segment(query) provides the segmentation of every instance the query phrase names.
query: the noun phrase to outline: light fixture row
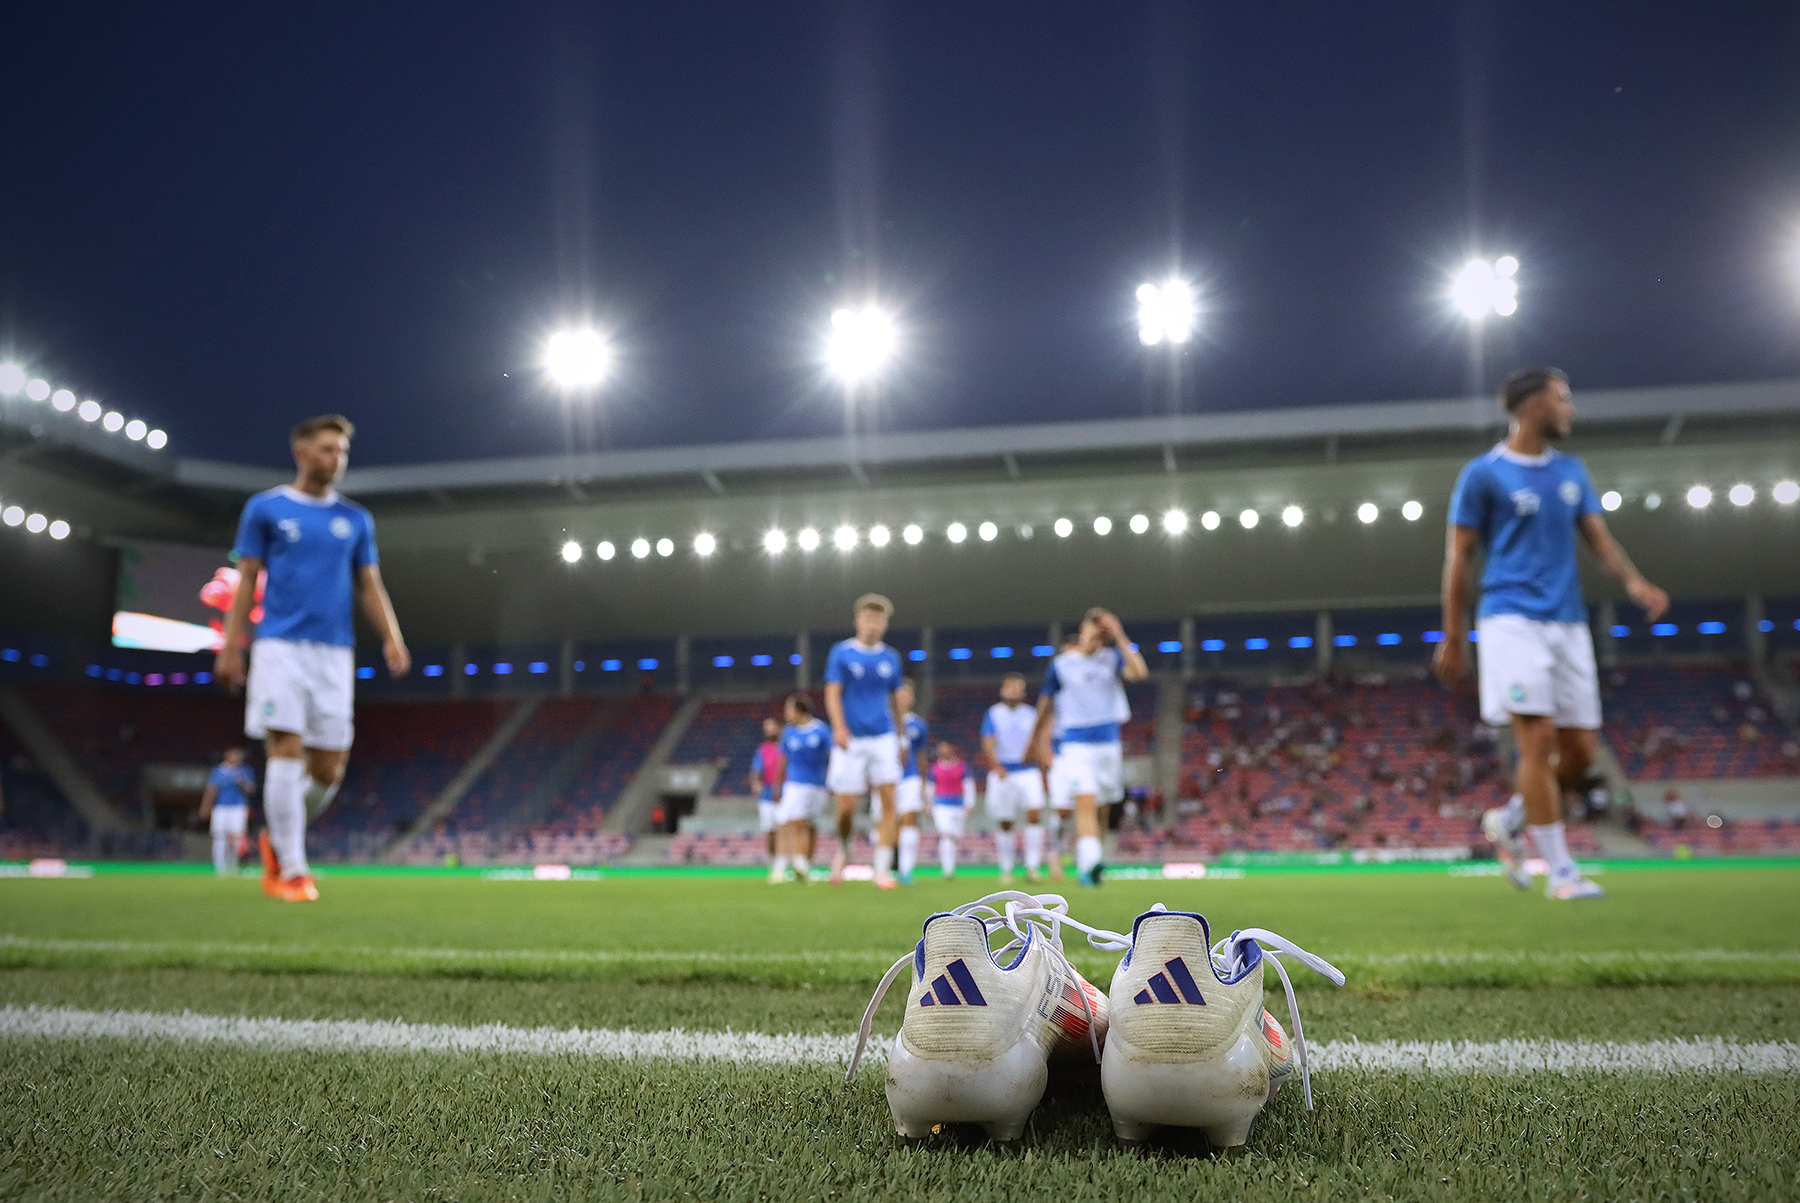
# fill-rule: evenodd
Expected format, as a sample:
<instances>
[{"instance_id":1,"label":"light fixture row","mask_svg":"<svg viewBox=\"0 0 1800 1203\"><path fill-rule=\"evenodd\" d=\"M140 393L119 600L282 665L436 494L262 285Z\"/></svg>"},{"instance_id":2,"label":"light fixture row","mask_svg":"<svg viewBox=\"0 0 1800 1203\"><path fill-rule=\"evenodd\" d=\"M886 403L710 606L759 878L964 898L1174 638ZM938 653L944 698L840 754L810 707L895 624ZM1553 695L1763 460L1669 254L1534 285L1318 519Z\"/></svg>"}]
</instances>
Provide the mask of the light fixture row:
<instances>
[{"instance_id":1,"label":"light fixture row","mask_svg":"<svg viewBox=\"0 0 1800 1203\"><path fill-rule=\"evenodd\" d=\"M106 409L94 399L78 400L75 393L67 388L54 388L50 382L42 378L28 376L24 369L15 364L0 364L0 395L15 396L22 393L31 401L48 403L59 412L73 412L84 422L98 422L107 433L123 433L127 439L141 443L154 450L161 450L168 444L165 431L151 428L141 419L127 419L119 412Z\"/></svg>"},{"instance_id":2,"label":"light fixture row","mask_svg":"<svg viewBox=\"0 0 1800 1203\"><path fill-rule=\"evenodd\" d=\"M72 529L68 522L59 518L50 518L40 512L28 510L19 504L0 504L0 523L7 527L22 527L30 534L48 534L50 538L60 541L68 537Z\"/></svg>"}]
</instances>

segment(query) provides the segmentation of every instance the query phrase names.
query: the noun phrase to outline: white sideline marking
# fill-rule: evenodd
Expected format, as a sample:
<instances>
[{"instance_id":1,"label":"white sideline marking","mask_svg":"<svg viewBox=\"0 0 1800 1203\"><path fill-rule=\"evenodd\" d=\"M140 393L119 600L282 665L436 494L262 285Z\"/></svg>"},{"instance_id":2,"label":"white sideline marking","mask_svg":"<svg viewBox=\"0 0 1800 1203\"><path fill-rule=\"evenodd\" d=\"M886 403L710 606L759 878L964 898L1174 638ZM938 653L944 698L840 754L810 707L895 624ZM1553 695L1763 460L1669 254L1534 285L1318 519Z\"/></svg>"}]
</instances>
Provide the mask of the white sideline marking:
<instances>
[{"instance_id":1,"label":"white sideline marking","mask_svg":"<svg viewBox=\"0 0 1800 1203\"><path fill-rule=\"evenodd\" d=\"M593 1029L514 1028L501 1024L462 1026L379 1021L321 1021L11 1006L0 1008L0 1038L164 1040L196 1044L221 1044L286 1051L484 1053L674 1062L724 1060L770 1065L842 1065L853 1052L855 1036ZM1570 1041L1322 1042L1310 1047L1312 1066L1320 1072L1388 1072L1432 1074L1800 1073L1800 1042L1735 1043L1715 1038L1631 1042ZM878 1060L886 1054L887 1038L874 1037L868 1055Z\"/></svg>"}]
</instances>

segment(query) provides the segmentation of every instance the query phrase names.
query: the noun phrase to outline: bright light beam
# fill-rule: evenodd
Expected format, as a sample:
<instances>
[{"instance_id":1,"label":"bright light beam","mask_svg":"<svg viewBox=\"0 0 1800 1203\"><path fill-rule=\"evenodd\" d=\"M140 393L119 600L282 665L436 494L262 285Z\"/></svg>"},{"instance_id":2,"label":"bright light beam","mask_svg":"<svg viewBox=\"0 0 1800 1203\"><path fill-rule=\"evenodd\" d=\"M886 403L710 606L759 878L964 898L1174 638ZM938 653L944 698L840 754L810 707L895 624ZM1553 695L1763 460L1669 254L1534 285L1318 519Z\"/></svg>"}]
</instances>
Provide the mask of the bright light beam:
<instances>
[{"instance_id":1,"label":"bright light beam","mask_svg":"<svg viewBox=\"0 0 1800 1203\"><path fill-rule=\"evenodd\" d=\"M1508 316L1516 312L1518 287L1516 277L1519 267L1518 259L1509 255L1490 263L1484 260L1470 260L1453 278L1450 290L1450 300L1463 316L1472 321L1477 321L1489 315Z\"/></svg>"},{"instance_id":2,"label":"bright light beam","mask_svg":"<svg viewBox=\"0 0 1800 1203\"><path fill-rule=\"evenodd\" d=\"M1155 346L1166 342L1175 345L1184 344L1190 339L1197 323L1197 300L1192 286L1180 278L1172 278L1159 286L1148 282L1140 285L1136 291L1140 343L1146 346Z\"/></svg>"},{"instance_id":3,"label":"bright light beam","mask_svg":"<svg viewBox=\"0 0 1800 1203\"><path fill-rule=\"evenodd\" d=\"M898 344L898 332L893 318L873 303L855 309L841 308L832 312L825 356L828 369L845 384L854 384L874 377L893 356Z\"/></svg>"},{"instance_id":4,"label":"bright light beam","mask_svg":"<svg viewBox=\"0 0 1800 1203\"><path fill-rule=\"evenodd\" d=\"M598 332L590 328L556 331L545 343L542 356L543 370L552 383L565 392L594 388L610 374L614 354L609 342Z\"/></svg>"}]
</instances>

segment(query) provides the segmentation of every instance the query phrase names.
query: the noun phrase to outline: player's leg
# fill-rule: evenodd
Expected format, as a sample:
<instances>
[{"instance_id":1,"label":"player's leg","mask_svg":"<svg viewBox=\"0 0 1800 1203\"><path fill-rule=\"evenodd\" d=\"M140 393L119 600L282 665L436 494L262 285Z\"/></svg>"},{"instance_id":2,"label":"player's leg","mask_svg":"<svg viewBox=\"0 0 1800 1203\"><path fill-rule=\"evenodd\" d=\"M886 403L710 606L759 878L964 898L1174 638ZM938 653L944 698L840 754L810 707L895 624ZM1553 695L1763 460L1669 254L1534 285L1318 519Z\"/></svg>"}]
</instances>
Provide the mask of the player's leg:
<instances>
[{"instance_id":1,"label":"player's leg","mask_svg":"<svg viewBox=\"0 0 1800 1203\"><path fill-rule=\"evenodd\" d=\"M236 875L236 843L237 837L232 824L225 822L224 808L215 806L210 817L209 831L211 836L215 874L222 877Z\"/></svg>"},{"instance_id":2,"label":"player's leg","mask_svg":"<svg viewBox=\"0 0 1800 1203\"><path fill-rule=\"evenodd\" d=\"M1480 619L1477 650L1481 718L1492 726L1513 726L1517 736L1516 715L1545 717L1553 713L1549 675L1551 658L1541 632L1545 625L1514 615L1495 615ZM1529 888L1532 876L1525 866L1527 828L1536 824L1522 779L1537 780L1538 768L1527 764L1521 746L1513 796L1506 805L1485 811L1482 818L1482 832L1493 846L1509 883L1518 888Z\"/></svg>"},{"instance_id":3,"label":"player's leg","mask_svg":"<svg viewBox=\"0 0 1800 1203\"><path fill-rule=\"evenodd\" d=\"M861 744L866 777L871 787L876 814L876 844L874 863L875 884L879 888L892 888L897 884L892 874L897 850L899 826L896 790L900 775L898 737L891 733L852 741Z\"/></svg>"},{"instance_id":4,"label":"player's leg","mask_svg":"<svg viewBox=\"0 0 1800 1203\"><path fill-rule=\"evenodd\" d=\"M1074 806L1078 878L1085 884L1096 884L1103 856L1099 808L1100 781L1096 769L1096 753L1100 745L1084 743L1065 743L1063 750Z\"/></svg>"},{"instance_id":5,"label":"player's leg","mask_svg":"<svg viewBox=\"0 0 1800 1203\"><path fill-rule=\"evenodd\" d=\"M264 740L266 760L263 803L265 826L259 837L263 863L263 890L272 897L283 897L283 880L304 873L304 796L306 772L303 737L308 709L306 684L292 644L277 640L257 640L251 648L246 690L245 733L251 738Z\"/></svg>"},{"instance_id":6,"label":"player's leg","mask_svg":"<svg viewBox=\"0 0 1800 1203\"><path fill-rule=\"evenodd\" d=\"M851 749L833 746L830 754L827 772L827 787L835 802L835 823L840 845L833 859L829 879L832 885L841 884L851 845L857 804L868 786L861 766Z\"/></svg>"},{"instance_id":7,"label":"player's leg","mask_svg":"<svg viewBox=\"0 0 1800 1203\"><path fill-rule=\"evenodd\" d=\"M941 871L946 880L953 878L957 867L958 845L963 825L963 807L938 803L933 809L934 824L938 833L938 845Z\"/></svg>"},{"instance_id":8,"label":"player's leg","mask_svg":"<svg viewBox=\"0 0 1800 1203\"><path fill-rule=\"evenodd\" d=\"M1014 827L1017 814L1016 798L1009 773L1004 776L997 771L988 774L982 803L995 826L993 837L997 865L1002 882L1010 881L1014 868L1016 838Z\"/></svg>"},{"instance_id":9,"label":"player's leg","mask_svg":"<svg viewBox=\"0 0 1800 1203\"><path fill-rule=\"evenodd\" d=\"M1042 863L1044 843L1044 832L1042 823L1044 806L1044 792L1042 774L1035 768L1028 767L1012 775L1018 777L1019 807L1024 813L1024 858L1027 881L1039 880Z\"/></svg>"},{"instance_id":10,"label":"player's leg","mask_svg":"<svg viewBox=\"0 0 1800 1203\"><path fill-rule=\"evenodd\" d=\"M274 883L269 882L265 865L265 891L276 894L282 882L303 878L309 871L305 856L305 794L307 771L303 738L300 732L270 729L265 732L266 763L263 800L267 831L277 862Z\"/></svg>"},{"instance_id":11,"label":"player's leg","mask_svg":"<svg viewBox=\"0 0 1800 1203\"><path fill-rule=\"evenodd\" d=\"M918 820L922 805L922 791L921 780L918 776L903 777L895 790L899 817L898 846L898 871L901 882L911 884L916 866L920 835Z\"/></svg>"},{"instance_id":12,"label":"player's leg","mask_svg":"<svg viewBox=\"0 0 1800 1203\"><path fill-rule=\"evenodd\" d=\"M1596 758L1601 714L1597 675L1590 633L1585 623L1547 624L1551 647L1551 680L1554 725L1553 748L1557 810L1555 831L1547 837L1561 848L1560 864L1553 864L1546 894L1556 900L1575 900L1602 896L1605 892L1596 884L1581 877L1578 867L1567 853L1563 837L1562 806L1564 794L1578 792Z\"/></svg>"},{"instance_id":13,"label":"player's leg","mask_svg":"<svg viewBox=\"0 0 1800 1203\"><path fill-rule=\"evenodd\" d=\"M1068 805L1055 808L1048 824L1047 839L1050 876L1053 881L1060 881L1065 877L1064 860L1067 840L1074 827L1073 798L1068 797Z\"/></svg>"}]
</instances>

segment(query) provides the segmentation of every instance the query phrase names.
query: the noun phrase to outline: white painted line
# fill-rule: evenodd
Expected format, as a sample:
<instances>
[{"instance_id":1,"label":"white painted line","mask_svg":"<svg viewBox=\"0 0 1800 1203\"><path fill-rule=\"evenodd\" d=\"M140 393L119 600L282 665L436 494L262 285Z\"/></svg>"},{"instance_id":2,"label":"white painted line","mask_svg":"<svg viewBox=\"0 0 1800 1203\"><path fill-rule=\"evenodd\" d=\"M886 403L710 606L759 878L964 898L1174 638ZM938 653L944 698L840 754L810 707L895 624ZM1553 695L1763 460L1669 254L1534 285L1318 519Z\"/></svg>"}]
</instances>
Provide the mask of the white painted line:
<instances>
[{"instance_id":1,"label":"white painted line","mask_svg":"<svg viewBox=\"0 0 1800 1203\"><path fill-rule=\"evenodd\" d=\"M483 1053L675 1062L722 1060L767 1065L842 1065L849 1060L856 1036L593 1029L514 1028L504 1025L461 1026L380 1021L320 1021L8 1006L0 1009L0 1038L158 1040L292 1051L436 1053ZM1311 1045L1312 1066L1320 1072L1384 1072L1442 1074L1800 1073L1800 1042L1733 1043L1718 1038L1632 1042L1561 1041L1433 1042L1324 1042ZM885 1055L886 1039L876 1037L869 1052L877 1060Z\"/></svg>"}]
</instances>

